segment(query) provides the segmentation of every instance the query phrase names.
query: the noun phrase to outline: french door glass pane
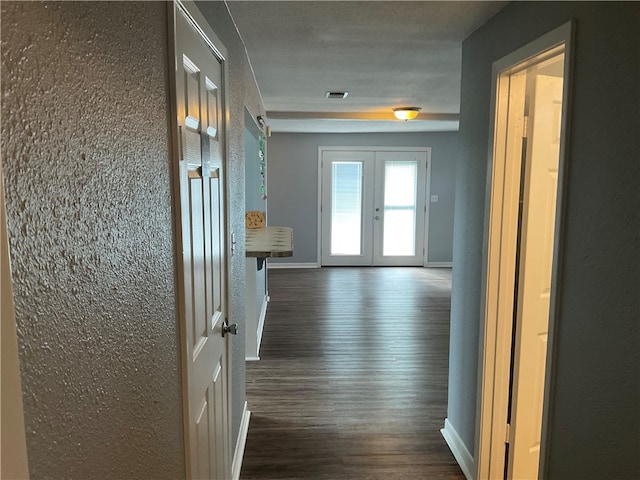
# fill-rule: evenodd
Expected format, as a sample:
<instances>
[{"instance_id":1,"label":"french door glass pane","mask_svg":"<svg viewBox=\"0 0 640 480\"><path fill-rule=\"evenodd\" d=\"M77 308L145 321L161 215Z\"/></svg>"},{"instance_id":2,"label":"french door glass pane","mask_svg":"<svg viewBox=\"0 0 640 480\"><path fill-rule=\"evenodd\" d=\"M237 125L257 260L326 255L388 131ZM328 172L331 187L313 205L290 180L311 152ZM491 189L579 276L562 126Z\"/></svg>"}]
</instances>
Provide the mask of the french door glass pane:
<instances>
[{"instance_id":1,"label":"french door glass pane","mask_svg":"<svg viewBox=\"0 0 640 480\"><path fill-rule=\"evenodd\" d=\"M418 165L418 161L386 161L384 168L384 221L383 244L383 256L415 256L415 237Z\"/></svg>"},{"instance_id":2,"label":"french door glass pane","mask_svg":"<svg viewBox=\"0 0 640 480\"><path fill-rule=\"evenodd\" d=\"M332 162L331 219L331 255L361 255L362 212L363 164L359 162Z\"/></svg>"}]
</instances>

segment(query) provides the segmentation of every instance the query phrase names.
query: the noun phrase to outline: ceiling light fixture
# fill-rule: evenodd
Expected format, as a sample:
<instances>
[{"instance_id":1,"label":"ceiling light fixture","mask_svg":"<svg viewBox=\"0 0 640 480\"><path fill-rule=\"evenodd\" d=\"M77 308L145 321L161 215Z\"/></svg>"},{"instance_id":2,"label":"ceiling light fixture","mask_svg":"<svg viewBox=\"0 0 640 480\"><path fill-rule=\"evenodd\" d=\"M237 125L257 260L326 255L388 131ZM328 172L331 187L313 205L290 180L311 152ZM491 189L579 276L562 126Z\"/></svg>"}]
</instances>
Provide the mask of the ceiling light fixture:
<instances>
[{"instance_id":1,"label":"ceiling light fixture","mask_svg":"<svg viewBox=\"0 0 640 480\"><path fill-rule=\"evenodd\" d=\"M398 108L394 108L393 111L397 119L407 121L416 118L418 114L421 109L420 107L400 107Z\"/></svg>"}]
</instances>

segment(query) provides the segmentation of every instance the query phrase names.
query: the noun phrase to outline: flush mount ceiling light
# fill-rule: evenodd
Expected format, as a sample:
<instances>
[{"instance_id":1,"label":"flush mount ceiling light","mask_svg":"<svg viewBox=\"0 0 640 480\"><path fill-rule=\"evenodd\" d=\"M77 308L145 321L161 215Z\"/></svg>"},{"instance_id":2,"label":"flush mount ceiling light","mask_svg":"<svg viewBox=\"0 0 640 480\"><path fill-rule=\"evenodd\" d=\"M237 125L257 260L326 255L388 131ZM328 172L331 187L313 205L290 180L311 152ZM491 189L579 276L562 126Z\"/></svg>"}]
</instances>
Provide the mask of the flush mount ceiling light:
<instances>
[{"instance_id":1,"label":"flush mount ceiling light","mask_svg":"<svg viewBox=\"0 0 640 480\"><path fill-rule=\"evenodd\" d=\"M400 107L398 108L394 108L393 111L397 119L406 121L416 118L418 114L421 109L420 107Z\"/></svg>"}]
</instances>

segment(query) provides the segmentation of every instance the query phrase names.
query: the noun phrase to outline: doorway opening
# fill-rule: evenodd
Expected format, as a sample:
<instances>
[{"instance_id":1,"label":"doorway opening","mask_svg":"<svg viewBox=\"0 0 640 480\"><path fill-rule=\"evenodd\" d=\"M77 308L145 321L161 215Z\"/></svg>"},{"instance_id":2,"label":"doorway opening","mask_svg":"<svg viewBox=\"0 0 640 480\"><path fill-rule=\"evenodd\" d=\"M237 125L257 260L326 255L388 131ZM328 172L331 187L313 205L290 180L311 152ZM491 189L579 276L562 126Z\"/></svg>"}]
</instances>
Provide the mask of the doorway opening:
<instances>
[{"instance_id":1,"label":"doorway opening","mask_svg":"<svg viewBox=\"0 0 640 480\"><path fill-rule=\"evenodd\" d=\"M370 147L340 148L320 147L319 158L319 181L320 257L322 266L424 266L426 257L428 214L427 198L430 180L430 148L390 148Z\"/></svg>"},{"instance_id":2,"label":"doorway opening","mask_svg":"<svg viewBox=\"0 0 640 480\"><path fill-rule=\"evenodd\" d=\"M568 84L570 24L566 24L494 64L493 143L489 159L489 203L487 213L484 288L484 319L480 350L479 420L476 446L477 478L538 478L543 455L546 418L545 400L548 396L553 355L553 323L557 290L558 246L562 223L562 187Z\"/></svg>"},{"instance_id":3,"label":"doorway opening","mask_svg":"<svg viewBox=\"0 0 640 480\"><path fill-rule=\"evenodd\" d=\"M245 210L262 212L266 215L267 210L266 187L266 138L254 117L245 106L244 116L245 178ZM245 360L258 361L262 334L269 299L267 269L263 268L257 269L256 259L250 258L246 260L245 271Z\"/></svg>"}]
</instances>

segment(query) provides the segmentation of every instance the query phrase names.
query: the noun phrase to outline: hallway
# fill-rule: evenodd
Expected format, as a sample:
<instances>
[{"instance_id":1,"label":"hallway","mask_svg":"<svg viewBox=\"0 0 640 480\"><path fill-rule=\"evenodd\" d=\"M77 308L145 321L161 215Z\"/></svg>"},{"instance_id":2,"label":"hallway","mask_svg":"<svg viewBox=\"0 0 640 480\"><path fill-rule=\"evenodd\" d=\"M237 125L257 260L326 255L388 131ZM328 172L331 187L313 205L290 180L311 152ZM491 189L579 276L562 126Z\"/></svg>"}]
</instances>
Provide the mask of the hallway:
<instances>
[{"instance_id":1,"label":"hallway","mask_svg":"<svg viewBox=\"0 0 640 480\"><path fill-rule=\"evenodd\" d=\"M446 416L451 270L418 268L341 268L270 270L268 274L271 299L265 324L260 361L247 364L247 399L252 412L241 477L245 479L459 479L464 478L439 431Z\"/></svg>"}]
</instances>

